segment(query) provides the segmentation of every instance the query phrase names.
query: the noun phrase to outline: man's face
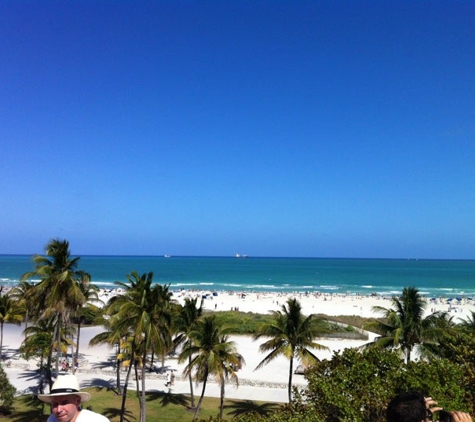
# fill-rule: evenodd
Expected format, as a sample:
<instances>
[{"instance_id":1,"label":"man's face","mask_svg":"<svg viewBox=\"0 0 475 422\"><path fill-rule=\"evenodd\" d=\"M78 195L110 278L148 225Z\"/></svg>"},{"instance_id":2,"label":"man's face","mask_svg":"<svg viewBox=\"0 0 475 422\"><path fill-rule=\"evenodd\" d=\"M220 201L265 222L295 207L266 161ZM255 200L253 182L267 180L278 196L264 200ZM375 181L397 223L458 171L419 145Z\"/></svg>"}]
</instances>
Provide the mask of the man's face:
<instances>
[{"instance_id":1,"label":"man's face","mask_svg":"<svg viewBox=\"0 0 475 422\"><path fill-rule=\"evenodd\" d=\"M79 414L79 408L81 400L80 396L74 395L67 395L61 396L53 397L51 402L52 410L53 414L59 422L74 422Z\"/></svg>"}]
</instances>

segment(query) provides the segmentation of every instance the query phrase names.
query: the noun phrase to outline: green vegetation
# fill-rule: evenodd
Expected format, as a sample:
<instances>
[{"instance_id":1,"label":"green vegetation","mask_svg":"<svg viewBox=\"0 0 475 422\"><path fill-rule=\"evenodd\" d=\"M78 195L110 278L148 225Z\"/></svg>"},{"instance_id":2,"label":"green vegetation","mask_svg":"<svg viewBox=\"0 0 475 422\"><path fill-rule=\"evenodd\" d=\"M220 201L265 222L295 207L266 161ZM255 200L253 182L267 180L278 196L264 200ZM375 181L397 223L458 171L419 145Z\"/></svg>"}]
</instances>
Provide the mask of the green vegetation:
<instances>
[{"instance_id":1,"label":"green vegetation","mask_svg":"<svg viewBox=\"0 0 475 422\"><path fill-rule=\"evenodd\" d=\"M1 364L0 365L0 415L9 413L14 400L15 389L8 379L8 378Z\"/></svg>"},{"instance_id":2,"label":"green vegetation","mask_svg":"<svg viewBox=\"0 0 475 422\"><path fill-rule=\"evenodd\" d=\"M189 375L195 370L195 380L203 383L202 392L194 413L194 419L197 419L204 397L207 382L209 375L214 375L219 381L221 390L220 405L220 419L223 415L225 388L226 381L230 379L237 383L237 375L234 368L236 368L242 363L242 358L237 352L234 342L229 340L225 330L217 324L214 315L206 315L205 317L197 321L193 328L189 333L189 341L180 356L179 361L184 362L189 362L184 371L185 375Z\"/></svg>"},{"instance_id":3,"label":"green vegetation","mask_svg":"<svg viewBox=\"0 0 475 422\"><path fill-rule=\"evenodd\" d=\"M153 283L153 273L129 273L125 283L116 282L125 292L115 297L103 308L92 305L97 299L97 288L93 285L91 276L78 268L80 258L71 258L68 242L55 239L46 246L46 256L34 255L34 271L24 275L18 286L5 296L0 289L0 355L2 346L1 328L6 321L17 323L22 319L28 323L20 350L23 358L39 358L38 381L40 371L46 371L47 381L51 384L53 362L58 373L59 359L67 352L77 356L79 351L81 325L91 322L103 326L105 330L91 340L91 344L107 343L116 347L117 379L114 391L96 390L91 405L94 410L109 416L112 421L153 420L186 422L201 417L209 421L235 418L239 422L383 422L386 403L399 391L417 389L437 399L442 406L471 412L475 411L475 312L462 324L456 324L448 314L440 312L425 316L425 303L415 287L406 287L400 297L394 297L391 308L375 308L382 318L369 320L356 317L324 317L315 315L303 316L298 299L289 299L280 310L266 315L233 311L205 313L195 300L187 300L183 307L174 302L168 286ZM283 407L249 401L225 400L226 383L238 381L235 369L243 362L239 352L227 337L229 333L253 334L256 339L266 337L259 350L268 353L257 368L282 354L289 359L289 404ZM147 373L157 359L163 362L165 357L181 349L178 359L187 364L185 371L190 380L190 395L145 393ZM14 391L0 367L0 413L8 414L13 406L13 417L1 417L7 421L44 421L49 411L41 402L25 396L12 401ZM371 328L380 335L364 350L353 349L335 353L331 359L319 362L309 349L321 347L314 341L323 336L359 337L361 327ZM292 388L294 358L299 358L307 368L308 389ZM205 398L205 391L209 375L218 380L221 388L221 399ZM200 398L195 406L193 387L194 382L202 383ZM128 393L126 387L133 370L136 382L136 391ZM120 367L127 369L125 381L121 386ZM41 281L33 286L27 280L33 276ZM419 351L420 361L413 361L414 351Z\"/></svg>"},{"instance_id":4,"label":"green vegetation","mask_svg":"<svg viewBox=\"0 0 475 422\"><path fill-rule=\"evenodd\" d=\"M174 422L178 421L189 422L193 420L193 411L189 406L189 395L175 395L164 393L147 393L147 410L146 415L147 421ZM45 422L50 412L49 406L30 396L23 396L15 399L12 414L0 417L3 422ZM118 422L120 418L121 397L111 390L96 388L84 389L92 394L92 398L86 407L94 411L107 416L113 422ZM252 402L226 399L223 418L230 420L235 415L253 409L265 412L279 407L278 404L258 402ZM205 397L201 407L200 420L208 420L212 417L217 418L220 399ZM138 420L140 416L140 406L138 398L134 396L128 402L126 411L128 420L133 421Z\"/></svg>"},{"instance_id":5,"label":"green vegetation","mask_svg":"<svg viewBox=\"0 0 475 422\"><path fill-rule=\"evenodd\" d=\"M263 326L261 330L255 336L255 340L259 339L263 336L271 338L260 345L260 351L269 353L259 364L256 369L266 365L277 357L282 355L289 359L289 370L288 393L290 403L292 396L292 388L293 364L295 358L299 358L305 366L317 362L318 358L310 351L310 348L318 350L328 349L313 340L327 331L327 324L322 324L322 321L314 318L310 315L306 317L301 313L301 306L297 299L289 298L286 304L282 305L281 311L273 311L271 322Z\"/></svg>"},{"instance_id":6,"label":"green vegetation","mask_svg":"<svg viewBox=\"0 0 475 422\"><path fill-rule=\"evenodd\" d=\"M259 333L265 326L271 324L273 320L273 313L261 314L251 312L229 311L205 311L204 314L212 314L216 316L217 323L227 328L230 334L238 334L242 335ZM326 324L325 328L321 333L321 337L342 337L356 339L367 339L367 335L359 333L354 327L361 328L363 325L372 320L354 316L349 316L331 317L323 314L313 315L317 319L321 320L322 327Z\"/></svg>"},{"instance_id":7,"label":"green vegetation","mask_svg":"<svg viewBox=\"0 0 475 422\"><path fill-rule=\"evenodd\" d=\"M383 319L366 324L366 328L381 334L381 336L375 340L375 345L382 347L391 349L396 348L405 356L406 363L410 362L412 352L416 349L424 358L434 350L432 346L437 345L444 331L440 326L440 318L444 313L433 313L426 317L424 315L426 303L415 287L407 287L403 289L401 297L393 297L392 302L393 308L375 307L374 310L383 316Z\"/></svg>"}]
</instances>

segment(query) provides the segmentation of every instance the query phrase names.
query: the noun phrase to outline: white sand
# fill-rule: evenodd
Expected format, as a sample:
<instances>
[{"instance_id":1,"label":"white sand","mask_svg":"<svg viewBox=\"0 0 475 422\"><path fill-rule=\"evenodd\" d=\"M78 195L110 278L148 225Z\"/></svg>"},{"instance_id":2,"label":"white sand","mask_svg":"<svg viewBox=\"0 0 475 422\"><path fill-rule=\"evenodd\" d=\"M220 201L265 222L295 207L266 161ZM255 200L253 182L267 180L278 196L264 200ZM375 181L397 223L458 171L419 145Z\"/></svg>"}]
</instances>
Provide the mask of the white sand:
<instances>
[{"instance_id":1,"label":"white sand","mask_svg":"<svg viewBox=\"0 0 475 422\"><path fill-rule=\"evenodd\" d=\"M238 352L243 355L246 364L238 373L240 386L237 388L231 384L226 387L226 397L233 398L282 402L287 401L287 384L289 372L289 361L282 357L278 358L266 366L256 371L255 368L264 356L258 349L263 340L254 342L250 336L232 336L231 339L236 342ZM106 385L115 386L116 375L112 365L114 358L114 351L106 345L88 347L89 340L101 331L101 327L88 327L82 329L80 343L81 365L76 374L82 387L94 385ZM295 295L301 302L304 314L319 313L330 315L357 315L366 317L375 316L372 311L373 306L391 307L390 298L347 296L316 296ZM11 362L10 366L5 366L6 373L14 386L21 392L31 391L38 383L35 373L36 361L23 361L18 354L18 349L23 339L22 328L6 324L4 329L3 352ZM244 297L236 293L220 293L216 296L211 295L204 302L205 309L214 310L230 310L236 308L244 312L266 312L279 309L291 295L285 295L256 293L248 294ZM450 311L451 315L465 319L475 308L473 302L465 300L454 306L441 301L428 303L427 311L438 310ZM330 349L327 351L314 351L320 359L329 359L334 351L362 345L364 341L340 340L316 340ZM166 359L165 369L175 369L177 374L175 384L170 390L174 393L190 394L188 380L182 378L183 365L178 363L176 359ZM150 373L146 380L147 390L156 391L169 391L165 385L166 373ZM211 379L206 388L206 396L219 397L219 385ZM185 297L201 296L203 292L179 292L173 297L181 303ZM302 375L293 375L293 385L305 386L306 382ZM196 394L201 393L201 385L194 389ZM131 380L129 388L135 389L135 381ZM123 381L126 373L121 372ZM157 360L156 365L162 366ZM299 363L295 362L294 369ZM375 336L370 334L371 339Z\"/></svg>"}]
</instances>

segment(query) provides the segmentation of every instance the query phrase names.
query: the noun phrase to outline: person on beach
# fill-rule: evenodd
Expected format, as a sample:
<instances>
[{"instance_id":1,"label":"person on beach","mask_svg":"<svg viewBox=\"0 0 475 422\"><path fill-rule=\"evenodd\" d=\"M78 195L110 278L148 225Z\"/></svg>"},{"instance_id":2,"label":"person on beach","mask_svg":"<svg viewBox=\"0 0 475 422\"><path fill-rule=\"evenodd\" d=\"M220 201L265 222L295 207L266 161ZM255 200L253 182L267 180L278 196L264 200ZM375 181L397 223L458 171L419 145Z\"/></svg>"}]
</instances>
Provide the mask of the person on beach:
<instances>
[{"instance_id":1,"label":"person on beach","mask_svg":"<svg viewBox=\"0 0 475 422\"><path fill-rule=\"evenodd\" d=\"M437 406L438 403L430 397L426 397L418 392L404 392L394 397L388 405L386 413L387 422L424 422L433 421L433 412L439 412L440 421L449 422L471 422L472 420L469 414L457 411L451 412L444 412L444 420L441 415L442 408Z\"/></svg>"},{"instance_id":2,"label":"person on beach","mask_svg":"<svg viewBox=\"0 0 475 422\"><path fill-rule=\"evenodd\" d=\"M175 381L175 375L174 370L172 370L170 376L170 385L173 386Z\"/></svg>"},{"instance_id":3,"label":"person on beach","mask_svg":"<svg viewBox=\"0 0 475 422\"><path fill-rule=\"evenodd\" d=\"M171 385L171 371L167 373L167 380L165 386L167 386L167 387Z\"/></svg>"},{"instance_id":4,"label":"person on beach","mask_svg":"<svg viewBox=\"0 0 475 422\"><path fill-rule=\"evenodd\" d=\"M47 420L47 422L110 422L108 418L97 413L86 409L81 409L81 404L90 400L91 396L89 393L79 391L79 386L77 378L73 375L63 375L58 377L52 387L50 394L39 394L38 397L41 401L51 404L52 413Z\"/></svg>"}]
</instances>

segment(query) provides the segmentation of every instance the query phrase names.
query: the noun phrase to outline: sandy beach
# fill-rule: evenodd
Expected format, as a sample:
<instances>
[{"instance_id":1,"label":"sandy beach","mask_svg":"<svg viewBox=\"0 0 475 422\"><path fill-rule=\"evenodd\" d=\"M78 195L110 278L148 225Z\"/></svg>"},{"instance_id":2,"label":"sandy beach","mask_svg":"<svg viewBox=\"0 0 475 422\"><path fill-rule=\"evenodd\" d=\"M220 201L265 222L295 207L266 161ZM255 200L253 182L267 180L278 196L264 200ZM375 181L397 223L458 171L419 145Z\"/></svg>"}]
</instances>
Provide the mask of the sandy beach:
<instances>
[{"instance_id":1,"label":"sandy beach","mask_svg":"<svg viewBox=\"0 0 475 422\"><path fill-rule=\"evenodd\" d=\"M244 295L235 292L219 293L214 297L213 292L180 291L174 293L174 299L182 303L186 297L207 296L204 302L205 309L215 311L237 309L243 312L256 312L263 313L279 309L288 297L297 297L301 302L304 314L319 313L330 315L354 315L366 317L375 316L372 310L374 306L391 307L391 298L349 295L342 296L330 295L320 295L261 293L248 293ZM226 388L226 397L231 398L283 402L287 401L286 385L288 378L289 362L282 356L259 370L254 370L264 356L259 350L259 344L265 340L253 341L251 336L231 336L237 347L238 352L243 355L246 363L238 372L239 387L229 384ZM80 367L76 373L82 387L95 386L115 386L114 351L107 345L89 347L89 340L101 331L101 327L86 327L81 330L80 349ZM20 393L31 393L37 384L35 373L37 361L23 361L18 354L18 349L23 339L23 327L6 324L4 328L3 352L7 357L5 369L10 381ZM441 299L428 301L427 311L449 311L454 317L466 319L475 308L473 300L463 299L454 303ZM323 339L317 341L330 349L314 353L321 359L329 359L334 351L352 347L358 347L365 343L361 340ZM165 362L165 370L176 370L176 380L170 391L178 394L189 394L189 385L187 380L182 378L183 365L178 363L176 359L168 358ZM162 364L157 362L157 371L147 375L147 391L169 391L170 388L165 386L166 374L158 371ZM219 397L219 385L211 379L206 388L206 396ZM294 385L305 386L306 382L302 375L294 375ZM103 292L102 297L105 302L116 292ZM131 379L130 388L135 388L135 381ZM201 385L195 390L201 393ZM369 333L371 340L375 334ZM121 372L124 380L126 372Z\"/></svg>"}]
</instances>

